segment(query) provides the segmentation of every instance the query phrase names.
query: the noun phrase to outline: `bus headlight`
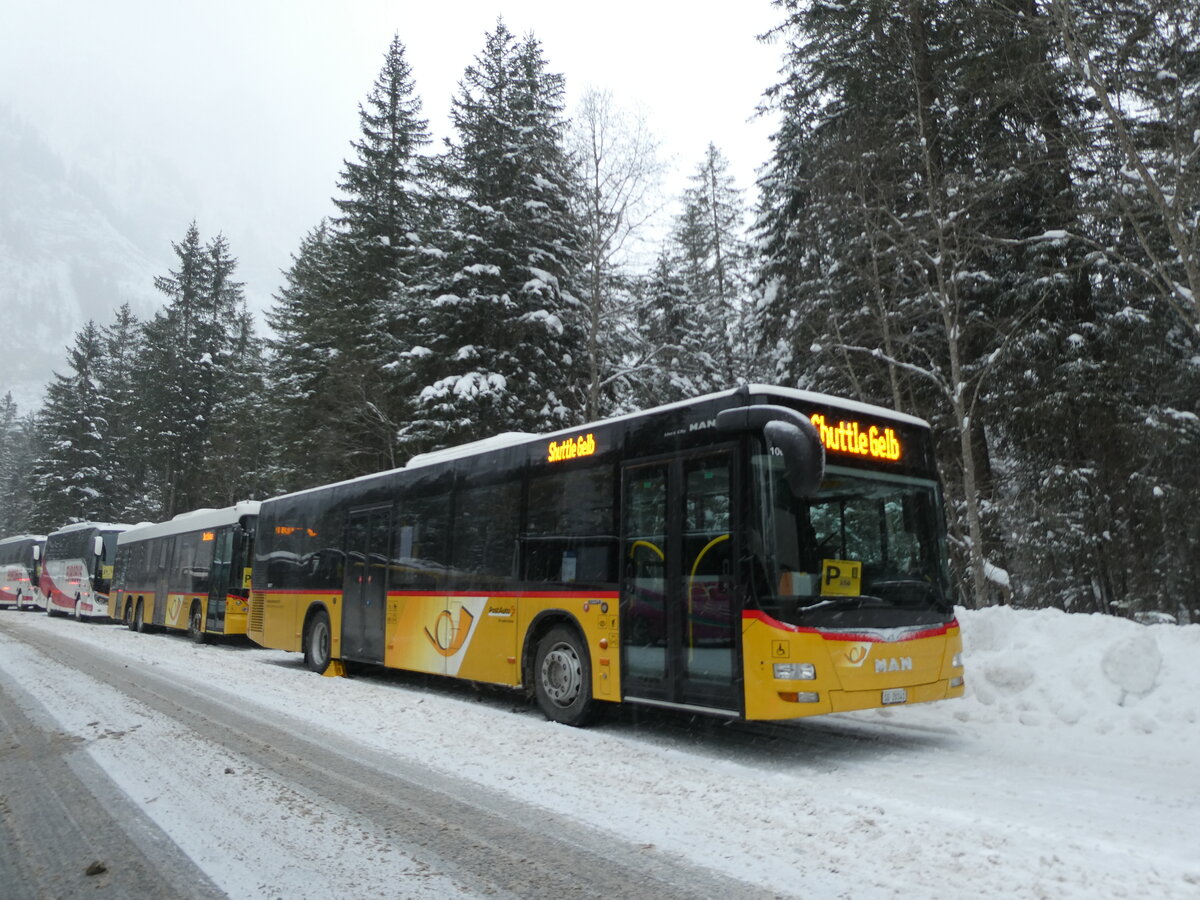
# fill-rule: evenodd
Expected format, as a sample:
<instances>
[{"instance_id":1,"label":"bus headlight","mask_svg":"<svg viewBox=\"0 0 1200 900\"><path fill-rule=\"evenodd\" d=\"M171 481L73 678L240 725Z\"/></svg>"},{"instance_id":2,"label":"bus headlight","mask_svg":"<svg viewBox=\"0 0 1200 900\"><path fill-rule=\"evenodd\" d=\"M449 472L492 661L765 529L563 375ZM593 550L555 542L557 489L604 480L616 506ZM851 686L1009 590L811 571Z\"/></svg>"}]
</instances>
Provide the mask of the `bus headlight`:
<instances>
[{"instance_id":1,"label":"bus headlight","mask_svg":"<svg viewBox=\"0 0 1200 900\"><path fill-rule=\"evenodd\" d=\"M963 668L963 654L960 652L955 654L952 658L952 667L957 668Z\"/></svg>"},{"instance_id":2,"label":"bus headlight","mask_svg":"<svg viewBox=\"0 0 1200 900\"><path fill-rule=\"evenodd\" d=\"M775 678L782 680L815 680L815 666L810 663L775 663L773 669Z\"/></svg>"}]
</instances>

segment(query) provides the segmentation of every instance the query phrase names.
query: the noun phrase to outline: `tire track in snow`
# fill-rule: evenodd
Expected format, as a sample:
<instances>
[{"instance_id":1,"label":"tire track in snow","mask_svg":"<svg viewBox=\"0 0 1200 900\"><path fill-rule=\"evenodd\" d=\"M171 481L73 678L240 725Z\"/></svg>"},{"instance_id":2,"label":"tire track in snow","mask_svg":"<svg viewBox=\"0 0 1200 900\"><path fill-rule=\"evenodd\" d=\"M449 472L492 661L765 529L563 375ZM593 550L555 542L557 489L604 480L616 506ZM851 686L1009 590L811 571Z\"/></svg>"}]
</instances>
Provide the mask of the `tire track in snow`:
<instances>
[{"instance_id":1,"label":"tire track in snow","mask_svg":"<svg viewBox=\"0 0 1200 900\"><path fill-rule=\"evenodd\" d=\"M618 896L632 898L766 897L777 896L647 847L626 843L553 813L514 801L476 785L344 739L341 735L302 724L268 709L241 708L207 697L143 668L133 682L127 664L116 654L78 642L62 643L42 632L3 622L1 629L58 664L79 671L246 761L256 786L269 785L285 793L298 819L316 822L322 813L336 814L363 825L356 841L376 840L420 862L427 871L449 879L466 892L490 896L577 898ZM349 839L348 835L329 835L316 826L314 840Z\"/></svg>"}]
</instances>

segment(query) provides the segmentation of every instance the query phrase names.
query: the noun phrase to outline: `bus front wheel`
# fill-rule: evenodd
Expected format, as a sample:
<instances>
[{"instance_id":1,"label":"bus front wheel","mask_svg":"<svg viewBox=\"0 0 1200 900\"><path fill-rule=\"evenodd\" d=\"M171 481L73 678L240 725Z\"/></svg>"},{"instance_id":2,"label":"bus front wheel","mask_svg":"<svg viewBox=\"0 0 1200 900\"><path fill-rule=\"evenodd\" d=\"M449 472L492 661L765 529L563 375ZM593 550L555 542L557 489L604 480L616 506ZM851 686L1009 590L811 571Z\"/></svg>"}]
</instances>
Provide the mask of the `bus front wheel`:
<instances>
[{"instance_id":1,"label":"bus front wheel","mask_svg":"<svg viewBox=\"0 0 1200 900\"><path fill-rule=\"evenodd\" d=\"M130 626L130 630L138 633L142 633L146 630L144 621L143 602L139 599L136 604Z\"/></svg>"},{"instance_id":2,"label":"bus front wheel","mask_svg":"<svg viewBox=\"0 0 1200 900\"><path fill-rule=\"evenodd\" d=\"M304 651L306 665L312 671L318 674L323 674L329 666L331 661L331 630L328 614L323 610L319 610L310 617L305 630Z\"/></svg>"},{"instance_id":3,"label":"bus front wheel","mask_svg":"<svg viewBox=\"0 0 1200 900\"><path fill-rule=\"evenodd\" d=\"M553 721L574 726L583 725L593 716L595 705L591 695L591 679L590 664L585 646L575 629L561 624L550 629L538 642L534 668L534 689L538 705L546 716Z\"/></svg>"}]
</instances>

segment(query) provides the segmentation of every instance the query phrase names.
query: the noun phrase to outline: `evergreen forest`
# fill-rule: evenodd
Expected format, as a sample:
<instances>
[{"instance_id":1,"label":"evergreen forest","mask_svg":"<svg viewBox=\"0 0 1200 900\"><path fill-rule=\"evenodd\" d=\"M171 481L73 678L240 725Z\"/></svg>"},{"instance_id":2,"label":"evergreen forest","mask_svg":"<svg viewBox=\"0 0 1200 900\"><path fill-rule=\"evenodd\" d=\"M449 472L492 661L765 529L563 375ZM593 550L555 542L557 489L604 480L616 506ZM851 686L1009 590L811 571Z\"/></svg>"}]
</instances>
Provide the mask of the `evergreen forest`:
<instances>
[{"instance_id":1,"label":"evergreen forest","mask_svg":"<svg viewBox=\"0 0 1200 900\"><path fill-rule=\"evenodd\" d=\"M936 434L960 604L1001 604L1200 622L1200 348L1200 5L1184 0L775 0L780 76L762 95L779 124L756 185L737 185L717 144L697 148L686 190L665 205L654 193L663 170L649 126L605 92L588 91L568 110L564 79L534 35L516 36L499 20L457 83L447 136L431 133L400 36L393 38L359 111L359 129L334 184L334 212L306 232L258 329L237 278L236 248L188 223L173 248L175 265L155 280L163 306L143 322L126 305L80 329L37 411L0 397L0 535L48 531L76 521L154 521L400 466L413 454L504 431L547 431L755 381L813 390L891 407L928 419Z\"/></svg>"}]
</instances>

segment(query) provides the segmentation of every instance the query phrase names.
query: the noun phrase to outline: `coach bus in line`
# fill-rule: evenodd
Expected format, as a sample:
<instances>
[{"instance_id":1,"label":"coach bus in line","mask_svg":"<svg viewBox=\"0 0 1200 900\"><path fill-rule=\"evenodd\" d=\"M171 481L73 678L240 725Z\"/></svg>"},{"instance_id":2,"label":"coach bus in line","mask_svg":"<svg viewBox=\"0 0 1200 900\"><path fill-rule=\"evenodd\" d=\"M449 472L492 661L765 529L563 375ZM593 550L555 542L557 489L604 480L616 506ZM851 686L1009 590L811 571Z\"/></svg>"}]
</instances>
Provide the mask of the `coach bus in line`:
<instances>
[{"instance_id":1,"label":"coach bus in line","mask_svg":"<svg viewBox=\"0 0 1200 900\"><path fill-rule=\"evenodd\" d=\"M48 535L43 553L40 586L48 615L71 615L78 619L95 619L108 617L108 596L115 558L117 536L131 526L120 524L81 522L60 529Z\"/></svg>"},{"instance_id":2,"label":"coach bus in line","mask_svg":"<svg viewBox=\"0 0 1200 900\"><path fill-rule=\"evenodd\" d=\"M139 632L150 626L187 632L198 643L216 635L244 635L246 631L251 557L258 501L244 501L228 508L199 510L182 514L165 523L145 523L131 528L118 536L116 562L108 611L110 617Z\"/></svg>"},{"instance_id":3,"label":"coach bus in line","mask_svg":"<svg viewBox=\"0 0 1200 900\"><path fill-rule=\"evenodd\" d=\"M748 386L544 436L506 435L416 457L403 468L274 498L261 504L253 568L249 636L263 646L302 653L312 671L340 674L346 662L365 663L526 688L551 720L580 725L607 703L632 703L756 720L781 719L958 697L965 691L961 641L949 571L943 502L927 422L882 408L779 387Z\"/></svg>"},{"instance_id":4,"label":"coach bus in line","mask_svg":"<svg viewBox=\"0 0 1200 900\"><path fill-rule=\"evenodd\" d=\"M41 558L46 539L45 535L20 535L0 540L0 606L11 606L19 610L23 609L40 608L44 606L38 586Z\"/></svg>"}]
</instances>

